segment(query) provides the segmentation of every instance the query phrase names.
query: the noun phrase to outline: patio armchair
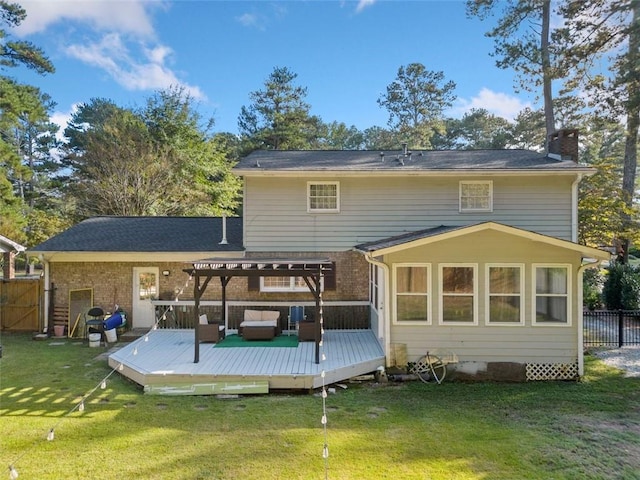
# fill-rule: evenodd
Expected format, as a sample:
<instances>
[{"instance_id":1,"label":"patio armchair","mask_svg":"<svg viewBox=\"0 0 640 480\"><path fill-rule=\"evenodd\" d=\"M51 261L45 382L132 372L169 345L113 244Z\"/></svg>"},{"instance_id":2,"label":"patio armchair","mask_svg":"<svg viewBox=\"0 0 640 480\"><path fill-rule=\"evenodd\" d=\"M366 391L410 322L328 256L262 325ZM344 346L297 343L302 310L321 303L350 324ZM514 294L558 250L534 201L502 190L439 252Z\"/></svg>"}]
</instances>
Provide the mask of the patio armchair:
<instances>
[{"instance_id":1,"label":"patio armchair","mask_svg":"<svg viewBox=\"0 0 640 480\"><path fill-rule=\"evenodd\" d=\"M199 338L201 343L217 343L225 338L225 326L217 323L209 323L206 313L199 316Z\"/></svg>"}]
</instances>

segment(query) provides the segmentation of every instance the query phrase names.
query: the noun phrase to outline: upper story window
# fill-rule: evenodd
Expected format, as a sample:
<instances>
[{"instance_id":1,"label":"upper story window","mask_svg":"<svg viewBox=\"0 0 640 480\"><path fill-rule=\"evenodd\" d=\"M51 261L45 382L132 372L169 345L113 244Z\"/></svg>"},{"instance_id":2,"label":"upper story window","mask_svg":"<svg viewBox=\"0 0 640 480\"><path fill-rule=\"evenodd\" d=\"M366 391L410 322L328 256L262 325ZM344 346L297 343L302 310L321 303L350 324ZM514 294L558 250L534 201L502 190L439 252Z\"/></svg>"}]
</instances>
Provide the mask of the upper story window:
<instances>
[{"instance_id":1,"label":"upper story window","mask_svg":"<svg viewBox=\"0 0 640 480\"><path fill-rule=\"evenodd\" d=\"M570 301L569 297L570 287L570 267L567 265L533 265L534 283L534 300L533 325L570 325Z\"/></svg>"},{"instance_id":2,"label":"upper story window","mask_svg":"<svg viewBox=\"0 0 640 480\"><path fill-rule=\"evenodd\" d=\"M308 212L313 213L334 213L339 212L340 205L339 190L339 182L308 182L307 185Z\"/></svg>"},{"instance_id":3,"label":"upper story window","mask_svg":"<svg viewBox=\"0 0 640 480\"><path fill-rule=\"evenodd\" d=\"M474 264L440 264L441 299L440 318L442 324L455 324L476 325L478 321L477 310L477 291L478 287L477 276L477 266Z\"/></svg>"},{"instance_id":4,"label":"upper story window","mask_svg":"<svg viewBox=\"0 0 640 480\"><path fill-rule=\"evenodd\" d=\"M522 265L510 265L488 265L487 269L488 301L486 302L487 314L486 313L487 324L496 325L520 325L524 324L524 303L523 299L524 285L524 269Z\"/></svg>"},{"instance_id":5,"label":"upper story window","mask_svg":"<svg viewBox=\"0 0 640 480\"><path fill-rule=\"evenodd\" d=\"M460 206L459 207L460 212L491 212L493 209L493 194L492 181L461 181L459 185Z\"/></svg>"},{"instance_id":6,"label":"upper story window","mask_svg":"<svg viewBox=\"0 0 640 480\"><path fill-rule=\"evenodd\" d=\"M395 285L395 308L396 312L395 319L396 323L415 324L426 324L430 323L430 298L431 294L430 279L430 264L398 264L394 265Z\"/></svg>"}]
</instances>

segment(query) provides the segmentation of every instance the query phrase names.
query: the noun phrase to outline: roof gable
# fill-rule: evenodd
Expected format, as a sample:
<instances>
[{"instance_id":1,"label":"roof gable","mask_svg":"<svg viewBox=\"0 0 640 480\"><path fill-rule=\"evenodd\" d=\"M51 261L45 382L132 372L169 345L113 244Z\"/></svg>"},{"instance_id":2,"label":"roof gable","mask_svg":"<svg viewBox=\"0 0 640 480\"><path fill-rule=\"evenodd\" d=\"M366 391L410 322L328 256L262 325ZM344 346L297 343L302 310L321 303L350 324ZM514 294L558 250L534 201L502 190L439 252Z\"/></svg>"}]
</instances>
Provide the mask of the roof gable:
<instances>
[{"instance_id":1,"label":"roof gable","mask_svg":"<svg viewBox=\"0 0 640 480\"><path fill-rule=\"evenodd\" d=\"M226 244L221 244L223 233L223 219L218 217L94 217L83 221L61 233L30 249L31 252L186 252L210 252L243 251L242 226L242 219L237 217L226 218Z\"/></svg>"},{"instance_id":2,"label":"roof gable","mask_svg":"<svg viewBox=\"0 0 640 480\"><path fill-rule=\"evenodd\" d=\"M485 230L492 230L519 237L579 252L584 256L594 258L598 260L606 260L610 259L610 253L602 250L549 236L493 222L485 222L467 226L442 226L430 229L413 232L355 246L354 249L363 253L379 256L457 237Z\"/></svg>"}]
</instances>

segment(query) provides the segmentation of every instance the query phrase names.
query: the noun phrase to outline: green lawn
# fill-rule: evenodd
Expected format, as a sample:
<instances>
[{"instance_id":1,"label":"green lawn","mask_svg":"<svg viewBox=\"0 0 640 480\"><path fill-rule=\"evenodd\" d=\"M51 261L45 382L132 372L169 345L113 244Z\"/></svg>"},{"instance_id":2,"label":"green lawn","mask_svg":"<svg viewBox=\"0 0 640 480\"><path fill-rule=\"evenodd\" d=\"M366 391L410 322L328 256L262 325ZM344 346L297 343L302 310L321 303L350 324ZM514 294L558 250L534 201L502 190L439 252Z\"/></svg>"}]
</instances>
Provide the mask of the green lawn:
<instances>
[{"instance_id":1,"label":"green lawn","mask_svg":"<svg viewBox=\"0 0 640 480\"><path fill-rule=\"evenodd\" d=\"M2 335L3 357L0 361L0 445L2 469L14 464L21 479L325 479L595 479L640 479L640 379L627 379L595 358L587 356L587 377L581 382L510 384L450 383L352 384L327 398L329 457L326 466L323 458L322 397L304 394L276 394L229 399L210 397L164 397L143 395L141 388L116 374L110 376L105 390L97 388L82 412L67 413L110 372L104 359L95 359L105 349L91 348L80 342L32 341L29 335ZM54 441L45 440L51 427L55 433Z\"/></svg>"}]
</instances>

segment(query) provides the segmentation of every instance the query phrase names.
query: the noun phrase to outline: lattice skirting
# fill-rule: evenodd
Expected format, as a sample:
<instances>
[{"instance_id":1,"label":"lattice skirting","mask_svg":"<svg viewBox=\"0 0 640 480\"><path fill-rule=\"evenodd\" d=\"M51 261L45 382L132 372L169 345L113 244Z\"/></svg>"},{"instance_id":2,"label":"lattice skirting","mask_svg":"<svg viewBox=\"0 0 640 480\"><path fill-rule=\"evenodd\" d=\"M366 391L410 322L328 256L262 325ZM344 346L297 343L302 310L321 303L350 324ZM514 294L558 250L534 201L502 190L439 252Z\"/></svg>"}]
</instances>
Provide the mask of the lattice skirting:
<instances>
[{"instance_id":1,"label":"lattice skirting","mask_svg":"<svg viewBox=\"0 0 640 480\"><path fill-rule=\"evenodd\" d=\"M526 365L526 377L527 381L554 380L574 380L578 378L578 364L535 364L531 363Z\"/></svg>"}]
</instances>

